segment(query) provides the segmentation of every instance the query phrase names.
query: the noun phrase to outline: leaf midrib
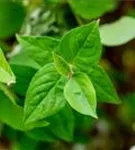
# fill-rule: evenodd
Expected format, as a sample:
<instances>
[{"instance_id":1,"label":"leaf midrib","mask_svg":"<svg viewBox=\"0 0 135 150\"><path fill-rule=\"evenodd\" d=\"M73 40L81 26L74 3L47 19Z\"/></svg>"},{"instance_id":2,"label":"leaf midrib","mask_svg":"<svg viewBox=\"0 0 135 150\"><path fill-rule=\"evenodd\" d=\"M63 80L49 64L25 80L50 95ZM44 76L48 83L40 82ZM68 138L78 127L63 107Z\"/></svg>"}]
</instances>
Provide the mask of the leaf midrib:
<instances>
[{"instance_id":1,"label":"leaf midrib","mask_svg":"<svg viewBox=\"0 0 135 150\"><path fill-rule=\"evenodd\" d=\"M74 63L81 52L82 47L84 46L88 38L91 38L92 34L96 27L96 26L95 24L91 31L91 33L88 32L88 33L85 39L84 40L83 44L82 45L79 49L79 50L74 58Z\"/></svg>"}]
</instances>

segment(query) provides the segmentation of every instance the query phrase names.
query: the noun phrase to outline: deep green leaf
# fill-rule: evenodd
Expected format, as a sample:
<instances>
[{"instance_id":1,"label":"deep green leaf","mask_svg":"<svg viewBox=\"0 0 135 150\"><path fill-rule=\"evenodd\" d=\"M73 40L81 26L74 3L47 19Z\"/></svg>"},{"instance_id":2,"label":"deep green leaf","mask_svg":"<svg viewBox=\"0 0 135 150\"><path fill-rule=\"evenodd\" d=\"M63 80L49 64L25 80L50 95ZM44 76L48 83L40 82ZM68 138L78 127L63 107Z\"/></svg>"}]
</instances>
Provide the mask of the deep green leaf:
<instances>
[{"instance_id":1,"label":"deep green leaf","mask_svg":"<svg viewBox=\"0 0 135 150\"><path fill-rule=\"evenodd\" d=\"M118 104L116 103L120 103L120 101L118 97L114 87L111 80L109 78L105 71L100 67L97 66L93 72L89 75L96 91L97 98L99 102L115 103Z\"/></svg>"},{"instance_id":2,"label":"deep green leaf","mask_svg":"<svg viewBox=\"0 0 135 150\"><path fill-rule=\"evenodd\" d=\"M12 150L36 150L39 144L39 141L34 140L30 138L25 134L19 134L19 138L18 139L18 135L15 140L17 142L13 142L12 145ZM12 139L11 139L12 141L14 140Z\"/></svg>"},{"instance_id":3,"label":"deep green leaf","mask_svg":"<svg viewBox=\"0 0 135 150\"><path fill-rule=\"evenodd\" d=\"M96 65L98 63L101 53L101 46L99 34L98 27L98 21L95 21L87 25L81 26L83 27L78 27L66 33L64 37L62 39L57 50L59 54L60 55L70 64L76 67L81 69L81 71L90 72L92 68L92 66Z\"/></svg>"},{"instance_id":4,"label":"deep green leaf","mask_svg":"<svg viewBox=\"0 0 135 150\"><path fill-rule=\"evenodd\" d=\"M11 83L15 83L15 77L6 59L5 58L5 57L1 49L0 50L0 82L7 83L9 86Z\"/></svg>"},{"instance_id":5,"label":"deep green leaf","mask_svg":"<svg viewBox=\"0 0 135 150\"><path fill-rule=\"evenodd\" d=\"M56 39L44 36L17 36L18 38L18 40L21 45L23 49L23 52L27 54L30 57L36 61L39 65L44 66L45 64L53 61L52 57L52 53L58 45L59 44L59 40L56 40Z\"/></svg>"},{"instance_id":6,"label":"deep green leaf","mask_svg":"<svg viewBox=\"0 0 135 150\"><path fill-rule=\"evenodd\" d=\"M53 116L48 119L48 122L50 122L50 125L49 125L47 130L51 130L49 131L52 132L55 136L60 138L60 139L68 141L72 141L73 139L74 125L75 121L74 123L74 117L71 109L67 106L63 108L60 112Z\"/></svg>"},{"instance_id":7,"label":"deep green leaf","mask_svg":"<svg viewBox=\"0 0 135 150\"><path fill-rule=\"evenodd\" d=\"M65 97L68 102L72 108L81 113L82 114L91 116L95 118L97 118L96 111L96 95L95 90L89 78L86 74L82 73L77 73L72 77L70 78L65 87L64 90Z\"/></svg>"},{"instance_id":8,"label":"deep green leaf","mask_svg":"<svg viewBox=\"0 0 135 150\"><path fill-rule=\"evenodd\" d=\"M53 64L50 64L46 65L37 72L33 78L28 89L26 96L24 111L25 117L25 122L26 124L32 122L43 119L47 117L52 115L58 111L65 105L65 101L63 93L63 89L65 82L65 77L61 77L57 72Z\"/></svg>"},{"instance_id":9,"label":"deep green leaf","mask_svg":"<svg viewBox=\"0 0 135 150\"><path fill-rule=\"evenodd\" d=\"M121 19L114 22L110 24L105 24L100 27L101 40L104 45L109 46L118 46L126 43L135 38L135 28L134 30L135 24L135 18L125 16L121 18Z\"/></svg>"},{"instance_id":10,"label":"deep green leaf","mask_svg":"<svg viewBox=\"0 0 135 150\"><path fill-rule=\"evenodd\" d=\"M40 128L36 128L32 130L30 130L26 132L27 136L28 136L33 139L37 141L42 141L53 142L58 140L58 138L52 133L48 130L48 127L44 127Z\"/></svg>"}]
</instances>

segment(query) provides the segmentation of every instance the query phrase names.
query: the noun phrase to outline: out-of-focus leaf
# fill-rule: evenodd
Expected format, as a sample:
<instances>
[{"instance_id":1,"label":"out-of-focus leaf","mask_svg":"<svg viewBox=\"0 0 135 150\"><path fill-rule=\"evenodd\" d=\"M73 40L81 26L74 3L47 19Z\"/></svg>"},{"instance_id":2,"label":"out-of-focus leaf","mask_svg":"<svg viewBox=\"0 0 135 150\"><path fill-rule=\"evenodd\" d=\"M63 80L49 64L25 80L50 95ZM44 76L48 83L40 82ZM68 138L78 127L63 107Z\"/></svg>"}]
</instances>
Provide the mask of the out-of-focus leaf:
<instances>
[{"instance_id":1,"label":"out-of-focus leaf","mask_svg":"<svg viewBox=\"0 0 135 150\"><path fill-rule=\"evenodd\" d=\"M118 46L126 43L135 38L135 18L125 16L123 17L119 20L118 20L113 23L109 24L105 24L100 27L101 42L105 45L108 46Z\"/></svg>"},{"instance_id":2,"label":"out-of-focus leaf","mask_svg":"<svg viewBox=\"0 0 135 150\"><path fill-rule=\"evenodd\" d=\"M25 11L22 5L18 3L13 2L8 0L1 0L0 3L0 38L6 38L13 35L14 34L19 30L23 22L25 15Z\"/></svg>"},{"instance_id":3,"label":"out-of-focus leaf","mask_svg":"<svg viewBox=\"0 0 135 150\"><path fill-rule=\"evenodd\" d=\"M22 96L25 96L27 90L30 82L32 78L37 71L39 68L40 70L40 65L39 65L32 59L26 55L25 55L21 53L22 54L17 55L10 60L10 64L13 71L16 77L16 84L13 85L13 88L16 93Z\"/></svg>"},{"instance_id":4,"label":"out-of-focus leaf","mask_svg":"<svg viewBox=\"0 0 135 150\"><path fill-rule=\"evenodd\" d=\"M107 12L114 10L114 9L116 6L116 2L113 0L94 0L96 1L90 0L69 0L70 3L73 10L73 12L74 10L76 14L86 19L91 19L96 18L101 16Z\"/></svg>"}]
</instances>

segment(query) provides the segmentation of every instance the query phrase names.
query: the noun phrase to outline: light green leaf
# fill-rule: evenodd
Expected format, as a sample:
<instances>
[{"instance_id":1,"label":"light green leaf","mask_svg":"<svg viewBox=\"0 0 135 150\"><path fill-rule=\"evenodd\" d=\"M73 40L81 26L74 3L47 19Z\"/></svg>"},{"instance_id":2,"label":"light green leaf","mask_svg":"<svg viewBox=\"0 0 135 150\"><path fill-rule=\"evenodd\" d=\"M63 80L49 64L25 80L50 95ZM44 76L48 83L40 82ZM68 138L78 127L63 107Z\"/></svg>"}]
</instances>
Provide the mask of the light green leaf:
<instances>
[{"instance_id":1,"label":"light green leaf","mask_svg":"<svg viewBox=\"0 0 135 150\"><path fill-rule=\"evenodd\" d=\"M53 61L52 57L52 53L57 46L58 46L59 42L59 40L56 40L56 39L44 36L17 36L17 38L19 42L23 49L24 54L25 53L34 60L41 66L43 66L48 63Z\"/></svg>"},{"instance_id":2,"label":"light green leaf","mask_svg":"<svg viewBox=\"0 0 135 150\"><path fill-rule=\"evenodd\" d=\"M92 19L97 18L101 16L107 12L114 10L115 6L116 8L116 4L115 0L100 0L96 1L90 0L69 0L69 2L74 12L78 15L86 19Z\"/></svg>"},{"instance_id":3,"label":"light green leaf","mask_svg":"<svg viewBox=\"0 0 135 150\"><path fill-rule=\"evenodd\" d=\"M89 75L96 91L98 101L101 102L113 103L115 104L120 103L120 101L118 97L114 87L111 80L109 78L105 71L100 67L97 66L94 71L90 74Z\"/></svg>"},{"instance_id":4,"label":"light green leaf","mask_svg":"<svg viewBox=\"0 0 135 150\"><path fill-rule=\"evenodd\" d=\"M7 0L1 1L0 2L0 39L2 38L6 38L13 35L14 34L18 31L19 31L20 28L24 20L25 14L25 10L23 6L18 3Z\"/></svg>"},{"instance_id":5,"label":"light green leaf","mask_svg":"<svg viewBox=\"0 0 135 150\"><path fill-rule=\"evenodd\" d=\"M65 87L64 90L65 97L68 102L72 108L81 113L82 114L91 116L95 118L97 118L96 111L96 95L95 90L90 80L86 74L82 73L77 73L79 74L75 74L72 78L70 78Z\"/></svg>"},{"instance_id":6,"label":"light green leaf","mask_svg":"<svg viewBox=\"0 0 135 150\"><path fill-rule=\"evenodd\" d=\"M61 75L65 75L68 76L71 72L71 71L70 67L67 63L62 57L58 55L54 52L53 54L54 64L59 74L60 72Z\"/></svg>"},{"instance_id":7,"label":"light green leaf","mask_svg":"<svg viewBox=\"0 0 135 150\"><path fill-rule=\"evenodd\" d=\"M101 46L99 34L98 27L98 22L96 21L93 22L87 25L81 26L83 27L78 27L72 30L65 34L60 43L57 52L58 50L58 54L62 56L65 60L68 63L76 67L81 69L81 71L90 72L92 68L92 66L96 65L98 63L101 53Z\"/></svg>"},{"instance_id":8,"label":"light green leaf","mask_svg":"<svg viewBox=\"0 0 135 150\"><path fill-rule=\"evenodd\" d=\"M0 50L0 82L7 83L9 86L11 83L15 83L15 77L6 59L5 58L5 57L1 49Z\"/></svg>"},{"instance_id":9,"label":"light green leaf","mask_svg":"<svg viewBox=\"0 0 135 150\"><path fill-rule=\"evenodd\" d=\"M43 119L54 114L60 110L65 104L65 101L63 93L63 89L65 82L65 77L61 77L57 72L53 64L50 64L46 65L37 72L33 78L28 89L26 96L25 104L24 108L25 120L25 124Z\"/></svg>"},{"instance_id":10,"label":"light green leaf","mask_svg":"<svg viewBox=\"0 0 135 150\"><path fill-rule=\"evenodd\" d=\"M100 27L100 31L101 39L102 43L107 46L118 46L126 43L135 38L135 28L134 30L135 24L135 18L127 17L125 16L121 18L121 19L114 22L110 24L105 24Z\"/></svg>"}]
</instances>

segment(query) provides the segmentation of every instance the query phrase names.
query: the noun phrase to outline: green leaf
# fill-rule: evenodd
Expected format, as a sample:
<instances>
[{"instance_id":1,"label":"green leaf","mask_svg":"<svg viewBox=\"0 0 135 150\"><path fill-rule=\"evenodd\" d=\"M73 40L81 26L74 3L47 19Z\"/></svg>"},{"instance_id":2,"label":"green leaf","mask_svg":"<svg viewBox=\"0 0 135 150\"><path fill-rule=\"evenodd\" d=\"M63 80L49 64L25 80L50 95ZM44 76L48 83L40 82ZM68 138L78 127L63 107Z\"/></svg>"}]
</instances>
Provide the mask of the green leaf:
<instances>
[{"instance_id":1,"label":"green leaf","mask_svg":"<svg viewBox=\"0 0 135 150\"><path fill-rule=\"evenodd\" d=\"M25 11L23 6L21 4L13 2L8 0L6 0L2 1L4 0L0 1L0 38L6 38L13 35L14 34L18 31L19 31L20 28L24 20L25 15Z\"/></svg>"},{"instance_id":2,"label":"green leaf","mask_svg":"<svg viewBox=\"0 0 135 150\"><path fill-rule=\"evenodd\" d=\"M134 31L135 23L135 18L127 17L125 16L120 19L110 24L105 24L100 27L100 31L101 39L102 43L107 46L118 46L126 43L135 38L135 29Z\"/></svg>"},{"instance_id":3,"label":"green leaf","mask_svg":"<svg viewBox=\"0 0 135 150\"><path fill-rule=\"evenodd\" d=\"M22 96L25 96L27 90L30 82L32 78L37 71L38 70L41 68L36 62L26 55L25 55L21 53L22 54L17 55L11 59L10 64L13 71L16 77L16 84L13 85L13 88L16 93Z\"/></svg>"},{"instance_id":4,"label":"green leaf","mask_svg":"<svg viewBox=\"0 0 135 150\"><path fill-rule=\"evenodd\" d=\"M56 40L56 39L44 36L17 36L17 38L19 42L23 49L23 52L27 54L28 56L34 60L41 66L43 66L48 63L53 61L52 57L52 53L57 46L58 46L59 42L59 40Z\"/></svg>"},{"instance_id":5,"label":"green leaf","mask_svg":"<svg viewBox=\"0 0 135 150\"><path fill-rule=\"evenodd\" d=\"M99 0L96 2L95 2L92 0L69 0L69 2L74 12L78 15L86 19L90 19L97 18L101 16L107 12L111 11L115 8L116 4L117 3L113 0Z\"/></svg>"},{"instance_id":6,"label":"green leaf","mask_svg":"<svg viewBox=\"0 0 135 150\"><path fill-rule=\"evenodd\" d=\"M89 116L85 116L79 113L75 112L74 111L75 118L75 122L76 128L75 128L77 131L81 129L82 130L79 132L90 131L90 129L95 125L95 121L97 120L95 120Z\"/></svg>"},{"instance_id":7,"label":"green leaf","mask_svg":"<svg viewBox=\"0 0 135 150\"><path fill-rule=\"evenodd\" d=\"M98 22L96 21L93 22L87 25L81 26L83 27L78 27L72 30L65 34L65 35L62 39L57 50L58 53L64 58L66 62L74 66L81 69L81 71L90 72L92 68L92 66L97 65L98 62L101 54L101 46L99 34L98 27Z\"/></svg>"},{"instance_id":8,"label":"green leaf","mask_svg":"<svg viewBox=\"0 0 135 150\"><path fill-rule=\"evenodd\" d=\"M25 117L25 124L43 119L54 114L60 110L65 104L65 101L63 93L63 89L65 82L65 77L61 77L57 72L53 64L49 64L47 65L46 65L37 72L33 78L28 89L26 96L24 111Z\"/></svg>"},{"instance_id":9,"label":"green leaf","mask_svg":"<svg viewBox=\"0 0 135 150\"><path fill-rule=\"evenodd\" d=\"M64 92L66 100L67 100L71 107L82 114L91 116L95 118L97 118L96 111L96 95L95 90L88 76L84 73L78 73L69 79L69 80L64 89Z\"/></svg>"},{"instance_id":10,"label":"green leaf","mask_svg":"<svg viewBox=\"0 0 135 150\"><path fill-rule=\"evenodd\" d=\"M54 64L59 74L64 75L68 75L72 72L71 71L70 67L67 63L62 57L58 55L54 52L53 54Z\"/></svg>"},{"instance_id":11,"label":"green leaf","mask_svg":"<svg viewBox=\"0 0 135 150\"><path fill-rule=\"evenodd\" d=\"M15 83L15 77L6 59L5 58L5 57L1 49L0 50L0 82L7 83L9 86L11 83Z\"/></svg>"},{"instance_id":12,"label":"green leaf","mask_svg":"<svg viewBox=\"0 0 135 150\"><path fill-rule=\"evenodd\" d=\"M115 104L120 103L120 101L118 97L114 87L111 80L109 78L105 71L101 68L102 67L97 66L94 71L90 74L89 75L96 91L98 101L101 102L113 103Z\"/></svg>"}]
</instances>

